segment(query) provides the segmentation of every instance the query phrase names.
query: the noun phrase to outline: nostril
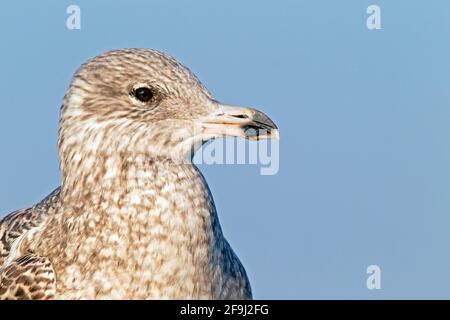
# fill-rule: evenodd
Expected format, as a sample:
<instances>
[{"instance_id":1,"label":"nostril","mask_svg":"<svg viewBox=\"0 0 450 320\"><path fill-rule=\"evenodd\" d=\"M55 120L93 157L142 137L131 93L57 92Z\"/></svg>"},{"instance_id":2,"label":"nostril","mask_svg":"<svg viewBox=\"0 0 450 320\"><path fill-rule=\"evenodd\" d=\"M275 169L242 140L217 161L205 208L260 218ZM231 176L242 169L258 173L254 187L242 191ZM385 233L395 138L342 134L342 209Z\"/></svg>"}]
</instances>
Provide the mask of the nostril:
<instances>
[{"instance_id":1,"label":"nostril","mask_svg":"<svg viewBox=\"0 0 450 320\"><path fill-rule=\"evenodd\" d=\"M248 116L243 114L241 115L235 115L232 117L244 119L248 118Z\"/></svg>"}]
</instances>

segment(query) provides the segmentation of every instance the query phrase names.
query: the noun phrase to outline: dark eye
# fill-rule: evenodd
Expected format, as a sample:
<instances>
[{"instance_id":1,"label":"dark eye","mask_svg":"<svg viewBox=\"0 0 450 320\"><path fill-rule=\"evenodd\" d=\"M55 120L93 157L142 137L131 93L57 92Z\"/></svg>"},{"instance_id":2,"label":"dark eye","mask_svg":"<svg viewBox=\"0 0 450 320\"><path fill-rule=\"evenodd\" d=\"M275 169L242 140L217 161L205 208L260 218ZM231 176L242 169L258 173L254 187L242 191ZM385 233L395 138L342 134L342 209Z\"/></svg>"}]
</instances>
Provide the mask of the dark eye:
<instances>
[{"instance_id":1,"label":"dark eye","mask_svg":"<svg viewBox=\"0 0 450 320\"><path fill-rule=\"evenodd\" d=\"M153 96L153 94L152 89L151 89L147 87L140 87L136 89L135 89L132 94L140 101L143 102L147 102L151 100Z\"/></svg>"}]
</instances>

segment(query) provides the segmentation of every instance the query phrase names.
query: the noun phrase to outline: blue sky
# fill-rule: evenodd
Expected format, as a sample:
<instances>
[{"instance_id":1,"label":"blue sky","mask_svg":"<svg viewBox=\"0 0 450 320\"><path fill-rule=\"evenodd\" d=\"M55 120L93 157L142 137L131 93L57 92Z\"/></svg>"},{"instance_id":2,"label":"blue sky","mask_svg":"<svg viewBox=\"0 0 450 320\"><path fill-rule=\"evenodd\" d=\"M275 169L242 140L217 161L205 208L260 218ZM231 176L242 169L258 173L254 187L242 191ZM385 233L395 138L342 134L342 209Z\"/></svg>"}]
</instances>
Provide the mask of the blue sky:
<instances>
[{"instance_id":1,"label":"blue sky","mask_svg":"<svg viewBox=\"0 0 450 320\"><path fill-rule=\"evenodd\" d=\"M219 101L226 103L257 106L271 116L281 129L280 168L278 175L261 176L256 165L218 165L201 167L213 193L224 231L248 271L256 298L359 298L363 299L396 298L450 298L450 2L445 0L417 1L346 0L272 1L160 1L12 1L0 4L0 151L0 215L34 204L60 183L56 145L59 108L73 72L85 60L109 49L125 47L155 48L172 54L193 70ZM381 266L381 290L367 290L366 285L366 267L373 264ZM81 7L81 30L66 29L66 7L75 3ZM368 30L366 9L371 3L381 7L382 30Z\"/></svg>"}]
</instances>

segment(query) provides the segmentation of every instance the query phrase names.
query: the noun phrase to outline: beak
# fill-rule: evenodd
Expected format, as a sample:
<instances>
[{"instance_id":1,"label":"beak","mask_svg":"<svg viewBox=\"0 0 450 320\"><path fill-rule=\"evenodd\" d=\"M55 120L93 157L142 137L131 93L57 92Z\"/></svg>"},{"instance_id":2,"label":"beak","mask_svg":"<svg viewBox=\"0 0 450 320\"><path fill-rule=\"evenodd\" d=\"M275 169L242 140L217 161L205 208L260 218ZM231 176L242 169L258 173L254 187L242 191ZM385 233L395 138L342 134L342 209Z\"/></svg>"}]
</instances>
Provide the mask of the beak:
<instances>
[{"instance_id":1,"label":"beak","mask_svg":"<svg viewBox=\"0 0 450 320\"><path fill-rule=\"evenodd\" d=\"M279 130L273 121L266 115L257 109L232 106L219 104L219 108L218 113L201 119L201 123L203 134L210 137L230 136L241 137L252 140L275 139L279 139Z\"/></svg>"}]
</instances>

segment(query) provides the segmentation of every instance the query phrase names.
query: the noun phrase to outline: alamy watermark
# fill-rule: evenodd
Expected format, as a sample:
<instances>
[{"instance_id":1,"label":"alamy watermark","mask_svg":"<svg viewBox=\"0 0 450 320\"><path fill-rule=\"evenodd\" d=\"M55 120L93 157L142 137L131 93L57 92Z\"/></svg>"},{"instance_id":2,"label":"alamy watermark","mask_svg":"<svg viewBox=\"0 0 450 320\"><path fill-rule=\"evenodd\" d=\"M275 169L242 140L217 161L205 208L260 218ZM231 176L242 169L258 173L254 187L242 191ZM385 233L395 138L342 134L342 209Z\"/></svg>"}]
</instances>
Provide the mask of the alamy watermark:
<instances>
[{"instance_id":1,"label":"alamy watermark","mask_svg":"<svg viewBox=\"0 0 450 320\"><path fill-rule=\"evenodd\" d=\"M381 289L381 268L377 265L369 265L366 270L366 271L369 276L366 281L366 285L369 290L372 290L377 289L377 290Z\"/></svg>"},{"instance_id":2,"label":"alamy watermark","mask_svg":"<svg viewBox=\"0 0 450 320\"><path fill-rule=\"evenodd\" d=\"M381 10L379 6L377 5L371 5L367 7L366 13L369 15L366 21L366 25L369 30L380 30L381 28Z\"/></svg>"},{"instance_id":3,"label":"alamy watermark","mask_svg":"<svg viewBox=\"0 0 450 320\"><path fill-rule=\"evenodd\" d=\"M279 169L279 142L274 140L250 141L238 138L228 137L223 139L219 139L204 145L196 154L193 159L193 163L210 165L217 164L224 165L243 164L260 165L260 175L274 175L278 173Z\"/></svg>"},{"instance_id":4,"label":"alamy watermark","mask_svg":"<svg viewBox=\"0 0 450 320\"><path fill-rule=\"evenodd\" d=\"M68 30L80 30L81 28L81 10L79 6L77 5L69 5L66 10L66 12L68 16L66 20L66 26Z\"/></svg>"}]
</instances>

